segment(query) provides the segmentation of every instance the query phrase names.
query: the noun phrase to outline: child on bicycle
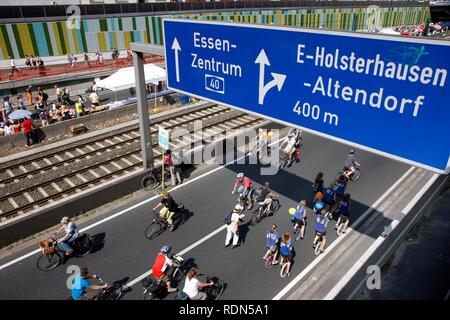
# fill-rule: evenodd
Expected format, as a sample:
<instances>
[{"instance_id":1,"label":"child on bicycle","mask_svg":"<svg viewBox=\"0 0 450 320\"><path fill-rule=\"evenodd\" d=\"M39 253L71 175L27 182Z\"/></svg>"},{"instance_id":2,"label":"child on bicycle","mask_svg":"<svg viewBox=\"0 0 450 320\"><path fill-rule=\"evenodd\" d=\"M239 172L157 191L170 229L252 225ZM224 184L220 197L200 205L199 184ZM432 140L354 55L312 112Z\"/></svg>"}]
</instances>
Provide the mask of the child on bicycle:
<instances>
[{"instance_id":1,"label":"child on bicycle","mask_svg":"<svg viewBox=\"0 0 450 320\"><path fill-rule=\"evenodd\" d=\"M293 222L294 231L294 233L297 228L300 228L300 236L302 240L304 237L305 228L306 210L306 200L302 200L298 205L294 214L291 219L292 224Z\"/></svg>"},{"instance_id":2,"label":"child on bicycle","mask_svg":"<svg viewBox=\"0 0 450 320\"><path fill-rule=\"evenodd\" d=\"M282 240L280 244L280 262L282 266L286 261L287 265L287 276L290 276L290 271L292 262L292 258L294 246L294 243L289 232L287 232L282 235Z\"/></svg>"},{"instance_id":3,"label":"child on bicycle","mask_svg":"<svg viewBox=\"0 0 450 320\"><path fill-rule=\"evenodd\" d=\"M272 264L274 265L278 264L278 261L276 260L278 255L278 251L280 236L279 231L278 233L276 224L273 224L269 230L266 236L266 245L267 249L266 253L263 258L266 261L270 253L272 253L274 257L273 260Z\"/></svg>"},{"instance_id":4,"label":"child on bicycle","mask_svg":"<svg viewBox=\"0 0 450 320\"><path fill-rule=\"evenodd\" d=\"M339 229L338 228L341 223L345 223L344 226L343 232L345 233L349 224L349 219L350 201L351 195L347 193L347 195L346 193L341 201L340 200L339 206L337 211L341 214L340 215L337 222L335 226L335 229Z\"/></svg>"}]
</instances>

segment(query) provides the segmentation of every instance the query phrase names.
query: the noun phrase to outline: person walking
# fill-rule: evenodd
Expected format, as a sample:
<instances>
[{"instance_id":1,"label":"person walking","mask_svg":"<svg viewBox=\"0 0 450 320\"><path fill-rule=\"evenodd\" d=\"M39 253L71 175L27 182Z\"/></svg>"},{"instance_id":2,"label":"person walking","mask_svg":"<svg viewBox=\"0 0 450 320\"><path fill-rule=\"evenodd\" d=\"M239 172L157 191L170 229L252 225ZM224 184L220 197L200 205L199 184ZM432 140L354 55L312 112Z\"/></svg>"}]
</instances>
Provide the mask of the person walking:
<instances>
[{"instance_id":1,"label":"person walking","mask_svg":"<svg viewBox=\"0 0 450 320\"><path fill-rule=\"evenodd\" d=\"M14 72L19 73L20 73L16 67L14 59L10 56L9 56L11 71L11 77L13 76Z\"/></svg>"},{"instance_id":2,"label":"person walking","mask_svg":"<svg viewBox=\"0 0 450 320\"><path fill-rule=\"evenodd\" d=\"M178 183L181 184L182 182L178 168L176 168L172 154L171 150L169 148L165 153L164 158L164 162L165 168L168 168L169 172L170 172L172 185L174 186Z\"/></svg>"},{"instance_id":3,"label":"person walking","mask_svg":"<svg viewBox=\"0 0 450 320\"><path fill-rule=\"evenodd\" d=\"M26 139L26 145L27 147L31 146L34 142L33 135L33 130L34 126L32 122L30 117L26 117L25 121L22 123L22 127L24 131Z\"/></svg>"},{"instance_id":4,"label":"person walking","mask_svg":"<svg viewBox=\"0 0 450 320\"><path fill-rule=\"evenodd\" d=\"M27 97L28 99L30 107L31 106L33 105L33 100L32 87L33 86L29 85L26 90Z\"/></svg>"},{"instance_id":5,"label":"person walking","mask_svg":"<svg viewBox=\"0 0 450 320\"><path fill-rule=\"evenodd\" d=\"M232 249L239 246L239 235L238 230L239 232L239 226L244 215L241 216L239 213L243 208L240 204L236 204L235 208L233 210L230 215L231 215L229 221L227 221L227 232L225 242L225 247L229 246L232 239Z\"/></svg>"},{"instance_id":6,"label":"person walking","mask_svg":"<svg viewBox=\"0 0 450 320\"><path fill-rule=\"evenodd\" d=\"M10 101L10 97L5 95L3 105L4 113L4 115L5 121L14 110Z\"/></svg>"},{"instance_id":7,"label":"person walking","mask_svg":"<svg viewBox=\"0 0 450 320\"><path fill-rule=\"evenodd\" d=\"M19 95L17 99L17 103L18 109L25 110L26 110L26 108L24 104L23 97L22 95Z\"/></svg>"}]
</instances>

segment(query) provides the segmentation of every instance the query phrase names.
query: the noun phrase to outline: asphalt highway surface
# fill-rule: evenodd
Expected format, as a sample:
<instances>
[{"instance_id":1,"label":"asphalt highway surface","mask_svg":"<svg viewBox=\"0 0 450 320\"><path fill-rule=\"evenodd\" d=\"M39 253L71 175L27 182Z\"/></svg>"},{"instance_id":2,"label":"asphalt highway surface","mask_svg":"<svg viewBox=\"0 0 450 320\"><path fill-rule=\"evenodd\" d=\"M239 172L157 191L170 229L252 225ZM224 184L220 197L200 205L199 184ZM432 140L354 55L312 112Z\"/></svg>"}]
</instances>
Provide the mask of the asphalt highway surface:
<instances>
[{"instance_id":1,"label":"asphalt highway surface","mask_svg":"<svg viewBox=\"0 0 450 320\"><path fill-rule=\"evenodd\" d=\"M260 176L259 165L232 164L224 167L213 165L192 177L171 193L176 201L183 202L192 215L183 225L173 232L167 231L154 240L145 239L144 232L152 217L151 209L161 198L150 199L153 195L138 200L79 226L80 229L109 217L111 218L85 231L95 238L96 246L94 252L82 258L72 258L67 263L47 272L36 269L36 261L41 253L36 253L5 267L6 263L37 249L37 246L0 260L0 299L66 299L70 293L66 285L69 275L65 270L69 265L87 266L92 274L98 274L110 283L119 280L135 283L122 299L142 299L143 288L139 281L133 281L149 270L160 248L164 245L171 245L174 253L183 251L183 257L197 264L201 272L219 278L228 285L220 299L271 299L316 258L312 247L315 215L311 209L312 197L312 182L318 171L324 172L325 187L332 182L343 166L344 159L351 147L320 137L305 133L300 162L271 176ZM281 208L274 216L266 218L256 226L243 225L240 230L241 246L233 249L224 246L226 232L223 223L224 216L235 206L237 195L231 193L237 172L243 172L259 186L268 180L271 184L272 190L280 195ZM361 177L357 182L350 182L346 190L352 195L351 222L355 220L409 169L408 165L356 149L358 161L361 165ZM265 235L272 223L277 223L280 232L292 231L288 210L304 198L309 206L305 239L295 242L295 255L290 277L280 278L280 265L268 270L264 268ZM337 237L334 228L335 220L328 224L328 247ZM244 221L250 221L253 211L246 210ZM176 294L171 294L165 299L174 299ZM182 289L184 285L184 280L177 286Z\"/></svg>"}]
</instances>

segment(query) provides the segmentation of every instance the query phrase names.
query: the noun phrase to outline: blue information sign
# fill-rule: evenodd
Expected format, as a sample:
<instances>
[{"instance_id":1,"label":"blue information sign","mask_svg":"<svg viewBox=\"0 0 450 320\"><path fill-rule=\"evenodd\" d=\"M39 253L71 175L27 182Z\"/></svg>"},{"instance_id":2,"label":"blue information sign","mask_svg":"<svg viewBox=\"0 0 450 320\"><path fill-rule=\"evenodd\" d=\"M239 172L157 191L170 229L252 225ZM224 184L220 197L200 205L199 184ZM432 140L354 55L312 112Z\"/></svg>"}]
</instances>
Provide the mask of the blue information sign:
<instances>
[{"instance_id":1,"label":"blue information sign","mask_svg":"<svg viewBox=\"0 0 450 320\"><path fill-rule=\"evenodd\" d=\"M171 19L165 19L163 23L168 85L171 89L260 115L374 152L442 173L449 171L450 141L450 42L435 40L289 28L268 26Z\"/></svg>"}]
</instances>

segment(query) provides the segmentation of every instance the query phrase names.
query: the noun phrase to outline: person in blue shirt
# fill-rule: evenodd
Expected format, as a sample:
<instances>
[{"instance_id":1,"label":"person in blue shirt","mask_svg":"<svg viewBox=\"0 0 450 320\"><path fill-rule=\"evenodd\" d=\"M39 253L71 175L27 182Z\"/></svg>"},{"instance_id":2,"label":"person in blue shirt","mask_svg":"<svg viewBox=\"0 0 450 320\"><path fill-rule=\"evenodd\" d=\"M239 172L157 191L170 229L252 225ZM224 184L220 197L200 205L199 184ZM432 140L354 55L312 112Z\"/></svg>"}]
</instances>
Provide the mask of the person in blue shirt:
<instances>
[{"instance_id":1,"label":"person in blue shirt","mask_svg":"<svg viewBox=\"0 0 450 320\"><path fill-rule=\"evenodd\" d=\"M320 236L322 237L321 247L321 251L323 254L326 243L326 234L327 236L326 228L328 223L327 210L324 208L316 217L316 223L315 227L316 235L313 242L313 248L315 248L317 244L316 244Z\"/></svg>"},{"instance_id":2,"label":"person in blue shirt","mask_svg":"<svg viewBox=\"0 0 450 320\"><path fill-rule=\"evenodd\" d=\"M291 233L287 232L282 235L282 240L280 244L280 263L282 266L286 260L287 264L287 276L290 276L290 271L292 262L292 258L294 246L294 242L291 237Z\"/></svg>"},{"instance_id":3,"label":"person in blue shirt","mask_svg":"<svg viewBox=\"0 0 450 320\"><path fill-rule=\"evenodd\" d=\"M274 259L272 263L274 265L278 263L277 259L280 236L279 232L278 232L276 224L273 224L269 230L266 236L266 246L268 250L267 250L265 255L264 255L263 259L266 260L268 256L271 252L274 254Z\"/></svg>"},{"instance_id":4,"label":"person in blue shirt","mask_svg":"<svg viewBox=\"0 0 450 320\"><path fill-rule=\"evenodd\" d=\"M350 202L351 195L347 193L340 202L337 210L340 215L337 222L335 226L335 229L337 229L341 223L345 223L343 232L345 233L349 224L349 220Z\"/></svg>"},{"instance_id":5,"label":"person in blue shirt","mask_svg":"<svg viewBox=\"0 0 450 320\"><path fill-rule=\"evenodd\" d=\"M98 299L100 293L100 289L106 288L108 284L100 285L90 285L87 279L97 278L97 275L89 276L88 268L80 268L80 273L75 275L72 281L71 296L72 300L94 300ZM87 292L86 289L93 289Z\"/></svg>"},{"instance_id":6,"label":"person in blue shirt","mask_svg":"<svg viewBox=\"0 0 450 320\"><path fill-rule=\"evenodd\" d=\"M325 190L325 197L323 202L325 203L325 207L324 208L332 215L334 211L335 201L335 194L334 183L331 183L329 187Z\"/></svg>"},{"instance_id":7,"label":"person in blue shirt","mask_svg":"<svg viewBox=\"0 0 450 320\"><path fill-rule=\"evenodd\" d=\"M296 209L296 211L291 219L291 221L293 224L295 229L299 227L301 228L300 231L300 236L302 240L304 238L306 213L306 200L302 200L298 205Z\"/></svg>"},{"instance_id":8,"label":"person in blue shirt","mask_svg":"<svg viewBox=\"0 0 450 320\"><path fill-rule=\"evenodd\" d=\"M336 204L338 204L342 199L344 197L345 191L347 184L347 180L344 175L342 175L336 180L335 189L335 197L334 199Z\"/></svg>"}]
</instances>

